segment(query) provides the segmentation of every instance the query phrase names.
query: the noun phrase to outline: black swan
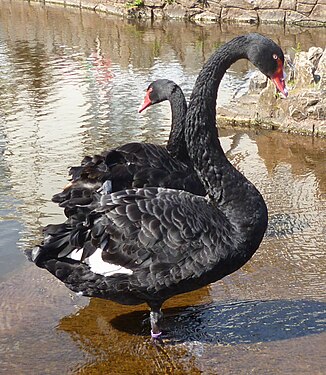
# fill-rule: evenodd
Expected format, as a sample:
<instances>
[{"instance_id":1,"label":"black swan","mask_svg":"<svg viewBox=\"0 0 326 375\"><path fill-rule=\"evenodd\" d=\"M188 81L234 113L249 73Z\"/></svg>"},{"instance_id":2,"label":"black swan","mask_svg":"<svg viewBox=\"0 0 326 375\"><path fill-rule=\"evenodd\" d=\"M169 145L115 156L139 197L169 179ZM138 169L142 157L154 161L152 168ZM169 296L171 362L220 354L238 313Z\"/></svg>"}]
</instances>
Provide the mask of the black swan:
<instances>
[{"instance_id":1,"label":"black swan","mask_svg":"<svg viewBox=\"0 0 326 375\"><path fill-rule=\"evenodd\" d=\"M101 155L87 156L83 159L81 166L70 168L70 173L72 180L61 193L54 195L52 200L65 208L66 217L70 217L82 205L90 204L93 198L93 192L100 188L105 181L107 192L114 192L129 188L133 188L153 186L159 186L185 190L198 195L205 195L205 191L189 160L184 139L184 124L187 108L187 104L182 90L175 82L165 79L160 79L151 83L147 89L145 98L139 112L152 105L167 100L171 103L172 119L170 136L166 147L153 144L132 142L108 151Z\"/></svg>"},{"instance_id":2,"label":"black swan","mask_svg":"<svg viewBox=\"0 0 326 375\"><path fill-rule=\"evenodd\" d=\"M227 159L221 147L216 126L216 101L219 84L226 70L237 60L243 58L248 59L276 84L279 90L286 96L283 69L284 58L282 50L273 41L258 34L250 34L237 37L225 44L213 54L205 64L198 77L189 103L185 125L185 140L189 156L207 193L206 198L185 191L156 187L128 189L108 194L97 193L99 203L85 221L63 228L60 233L48 234L43 243L32 251L31 257L37 266L45 268L63 282L71 290L84 296L104 298L123 304L132 305L147 303L150 308L151 335L155 339L160 337L159 320L162 316L161 307L164 301L173 296L200 288L236 271L248 261L258 248L267 227L268 217L266 205L260 193ZM100 261L106 265L105 270L96 269L94 261Z\"/></svg>"}]
</instances>

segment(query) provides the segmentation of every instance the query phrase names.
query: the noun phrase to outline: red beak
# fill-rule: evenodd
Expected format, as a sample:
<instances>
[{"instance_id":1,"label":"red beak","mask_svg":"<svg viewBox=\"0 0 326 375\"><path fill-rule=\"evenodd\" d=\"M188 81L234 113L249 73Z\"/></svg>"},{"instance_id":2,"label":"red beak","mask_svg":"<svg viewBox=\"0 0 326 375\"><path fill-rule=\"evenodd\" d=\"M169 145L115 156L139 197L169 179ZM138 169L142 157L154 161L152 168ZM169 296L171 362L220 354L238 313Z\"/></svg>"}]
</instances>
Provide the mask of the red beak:
<instances>
[{"instance_id":1,"label":"red beak","mask_svg":"<svg viewBox=\"0 0 326 375\"><path fill-rule=\"evenodd\" d=\"M150 90L147 90L143 103L139 108L138 111L140 113L144 110L151 105L152 105L152 102L149 96L152 90L153 89L148 89Z\"/></svg>"},{"instance_id":2,"label":"red beak","mask_svg":"<svg viewBox=\"0 0 326 375\"><path fill-rule=\"evenodd\" d=\"M288 95L288 91L285 84L285 80L286 74L285 75L283 64L281 60L279 58L278 60L278 68L274 75L270 77L271 80L274 84L279 92L281 92L286 98Z\"/></svg>"}]
</instances>

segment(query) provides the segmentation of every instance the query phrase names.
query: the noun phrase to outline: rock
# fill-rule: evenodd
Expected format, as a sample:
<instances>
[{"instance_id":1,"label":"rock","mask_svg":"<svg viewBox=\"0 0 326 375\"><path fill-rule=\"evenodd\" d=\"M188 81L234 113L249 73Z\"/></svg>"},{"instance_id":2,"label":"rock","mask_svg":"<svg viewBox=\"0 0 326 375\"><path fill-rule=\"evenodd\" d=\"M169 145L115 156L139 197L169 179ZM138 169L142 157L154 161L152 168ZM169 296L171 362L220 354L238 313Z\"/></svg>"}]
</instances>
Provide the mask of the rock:
<instances>
[{"instance_id":1,"label":"rock","mask_svg":"<svg viewBox=\"0 0 326 375\"><path fill-rule=\"evenodd\" d=\"M151 18L157 19L161 19L165 18L164 12L163 8L159 8L161 7L157 8L152 8L151 10L152 14L151 12Z\"/></svg>"},{"instance_id":2,"label":"rock","mask_svg":"<svg viewBox=\"0 0 326 375\"><path fill-rule=\"evenodd\" d=\"M205 11L200 13L199 13L192 17L193 19L197 21L198 20L203 20L207 22L216 22L219 20L220 16L220 14L212 13L214 12Z\"/></svg>"},{"instance_id":3,"label":"rock","mask_svg":"<svg viewBox=\"0 0 326 375\"><path fill-rule=\"evenodd\" d=\"M250 78L249 87L249 92L255 92L260 91L267 86L267 79L265 75L259 71L254 71L254 72Z\"/></svg>"},{"instance_id":4,"label":"rock","mask_svg":"<svg viewBox=\"0 0 326 375\"><path fill-rule=\"evenodd\" d=\"M190 8L188 11L187 15L191 18L197 20L203 20L211 22L218 22L220 19L221 15L221 11L222 9L218 2L216 2L210 1L208 7L198 7Z\"/></svg>"},{"instance_id":5,"label":"rock","mask_svg":"<svg viewBox=\"0 0 326 375\"><path fill-rule=\"evenodd\" d=\"M315 4L299 3L297 5L297 12L307 15L309 15L314 7Z\"/></svg>"},{"instance_id":6,"label":"rock","mask_svg":"<svg viewBox=\"0 0 326 375\"><path fill-rule=\"evenodd\" d=\"M255 2L255 0L221 0L220 2L220 6L222 7L229 8L248 9L254 9L256 5Z\"/></svg>"},{"instance_id":7,"label":"rock","mask_svg":"<svg viewBox=\"0 0 326 375\"><path fill-rule=\"evenodd\" d=\"M321 121L326 121L326 101L323 102L325 103L320 103L311 107L308 108L307 111L308 116L313 119ZM326 123L325 124L326 126Z\"/></svg>"},{"instance_id":8,"label":"rock","mask_svg":"<svg viewBox=\"0 0 326 375\"><path fill-rule=\"evenodd\" d=\"M277 9L273 10L261 10L257 11L258 13L259 21L262 23L284 23L285 19L285 11L280 9Z\"/></svg>"},{"instance_id":9,"label":"rock","mask_svg":"<svg viewBox=\"0 0 326 375\"><path fill-rule=\"evenodd\" d=\"M255 0L254 3L255 3L255 7L261 9L278 9L279 7L279 0Z\"/></svg>"},{"instance_id":10,"label":"rock","mask_svg":"<svg viewBox=\"0 0 326 375\"><path fill-rule=\"evenodd\" d=\"M320 80L320 74L316 75L316 71L320 60L323 55L323 50L318 47L311 47L308 52L301 52L296 54L293 64L295 68L294 76L295 84L295 88L307 88ZM321 74L324 75L323 70L325 69L321 69Z\"/></svg>"},{"instance_id":11,"label":"rock","mask_svg":"<svg viewBox=\"0 0 326 375\"><path fill-rule=\"evenodd\" d=\"M303 111L306 116L312 119L321 120L325 120L325 105L326 103L322 101L326 100L325 98L322 98L322 96L319 90L314 90L316 91L306 91L299 95L298 102L302 111Z\"/></svg>"},{"instance_id":12,"label":"rock","mask_svg":"<svg viewBox=\"0 0 326 375\"><path fill-rule=\"evenodd\" d=\"M257 105L257 110L259 110L259 116L272 119L277 118L282 118L283 116L281 107L277 104L278 100L279 100L275 94L276 92L274 84L268 79L266 87L261 90L259 94L259 97ZM281 113L280 111L281 108Z\"/></svg>"},{"instance_id":13,"label":"rock","mask_svg":"<svg viewBox=\"0 0 326 375\"><path fill-rule=\"evenodd\" d=\"M165 1L163 0L144 0L144 6L155 7L163 7L165 5Z\"/></svg>"},{"instance_id":14,"label":"rock","mask_svg":"<svg viewBox=\"0 0 326 375\"><path fill-rule=\"evenodd\" d=\"M314 74L315 74L315 77L318 77L318 87L322 90L326 90L326 48L325 48L323 53L319 60L318 65Z\"/></svg>"},{"instance_id":15,"label":"rock","mask_svg":"<svg viewBox=\"0 0 326 375\"><path fill-rule=\"evenodd\" d=\"M186 18L187 13L187 9L181 5L180 5L176 3L168 3L164 8L164 16L167 18Z\"/></svg>"},{"instance_id":16,"label":"rock","mask_svg":"<svg viewBox=\"0 0 326 375\"><path fill-rule=\"evenodd\" d=\"M254 10L246 10L238 8L222 8L221 16L221 20L224 21L229 21L243 23L258 23L258 16L256 11Z\"/></svg>"},{"instance_id":17,"label":"rock","mask_svg":"<svg viewBox=\"0 0 326 375\"><path fill-rule=\"evenodd\" d=\"M307 57L313 64L316 69L318 64L318 63L320 59L323 54L323 49L319 47L310 47L307 53Z\"/></svg>"},{"instance_id":18,"label":"rock","mask_svg":"<svg viewBox=\"0 0 326 375\"><path fill-rule=\"evenodd\" d=\"M305 89L307 88L314 83L314 73L316 69L313 64L308 58L308 53L306 52L301 52L297 54L296 53L293 64L294 64L295 70L294 74L295 86L293 86L297 89L303 88Z\"/></svg>"},{"instance_id":19,"label":"rock","mask_svg":"<svg viewBox=\"0 0 326 375\"><path fill-rule=\"evenodd\" d=\"M316 5L316 3L319 1L317 0L298 0L302 3Z\"/></svg>"},{"instance_id":20,"label":"rock","mask_svg":"<svg viewBox=\"0 0 326 375\"><path fill-rule=\"evenodd\" d=\"M311 99L307 98L306 105L306 107L310 107L314 106L319 103L320 100L316 98L315 99Z\"/></svg>"},{"instance_id":21,"label":"rock","mask_svg":"<svg viewBox=\"0 0 326 375\"><path fill-rule=\"evenodd\" d=\"M292 70L293 88L289 87L289 96L285 99L280 95L275 95L275 88L271 81L267 79L267 87L265 77L256 71L251 78L249 85L249 93L239 98L235 99L230 109L224 109L223 114L224 118L233 118L233 127L236 123L243 124L260 124L258 126L273 129L279 129L280 131L303 134L321 137L326 137L326 49L311 47L308 52L298 52L295 56ZM316 84L314 78L318 74L321 80ZM237 113L241 113L242 117L238 116ZM236 113L233 108L237 108Z\"/></svg>"},{"instance_id":22,"label":"rock","mask_svg":"<svg viewBox=\"0 0 326 375\"><path fill-rule=\"evenodd\" d=\"M307 115L306 115L298 108L293 105L292 104L289 108L289 114L293 119L297 121L301 121L307 118Z\"/></svg>"},{"instance_id":23,"label":"rock","mask_svg":"<svg viewBox=\"0 0 326 375\"><path fill-rule=\"evenodd\" d=\"M326 24L326 2L322 3L316 5L313 10L310 16L310 18L314 20L324 22L322 23Z\"/></svg>"},{"instance_id":24,"label":"rock","mask_svg":"<svg viewBox=\"0 0 326 375\"><path fill-rule=\"evenodd\" d=\"M326 76L326 53L319 48L310 48L309 52L301 52L296 54L294 61L294 68L295 88L291 90L287 99L282 99L275 95L275 89L270 80L265 88L263 78L256 72L249 83L250 95L255 95L258 91L259 95L257 109L259 120L263 124L267 124L273 121L273 126L285 131L297 132L307 134L312 134L320 136L325 135L326 119L326 90L320 90L314 82L313 72L320 66L321 75Z\"/></svg>"},{"instance_id":25,"label":"rock","mask_svg":"<svg viewBox=\"0 0 326 375\"><path fill-rule=\"evenodd\" d=\"M300 22L309 22L309 17L295 11L286 11L286 13L285 22L291 24L300 24Z\"/></svg>"},{"instance_id":26,"label":"rock","mask_svg":"<svg viewBox=\"0 0 326 375\"><path fill-rule=\"evenodd\" d=\"M204 8L205 11L214 13L220 15L221 11L221 7L222 8L218 1L209 1L209 6Z\"/></svg>"},{"instance_id":27,"label":"rock","mask_svg":"<svg viewBox=\"0 0 326 375\"><path fill-rule=\"evenodd\" d=\"M285 10L295 10L296 8L296 0L282 0L280 8L284 9Z\"/></svg>"}]
</instances>

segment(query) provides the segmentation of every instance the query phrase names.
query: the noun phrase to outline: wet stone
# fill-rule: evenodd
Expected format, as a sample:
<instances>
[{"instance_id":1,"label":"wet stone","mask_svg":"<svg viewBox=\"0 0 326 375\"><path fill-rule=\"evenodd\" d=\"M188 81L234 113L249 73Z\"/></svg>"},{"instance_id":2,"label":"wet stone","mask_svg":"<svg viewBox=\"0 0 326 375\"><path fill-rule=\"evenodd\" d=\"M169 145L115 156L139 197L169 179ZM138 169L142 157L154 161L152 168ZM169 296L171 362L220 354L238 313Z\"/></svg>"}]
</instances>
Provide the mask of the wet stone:
<instances>
[{"instance_id":1,"label":"wet stone","mask_svg":"<svg viewBox=\"0 0 326 375\"><path fill-rule=\"evenodd\" d=\"M318 65L314 74L318 79L318 85L320 89L325 90L326 88L326 48L319 60Z\"/></svg>"},{"instance_id":2,"label":"wet stone","mask_svg":"<svg viewBox=\"0 0 326 375\"><path fill-rule=\"evenodd\" d=\"M289 109L289 113L292 118L296 120L301 121L307 118L307 114L306 116L299 108L292 106L290 106Z\"/></svg>"},{"instance_id":3,"label":"wet stone","mask_svg":"<svg viewBox=\"0 0 326 375\"><path fill-rule=\"evenodd\" d=\"M258 23L258 16L256 11L254 10L247 10L236 8L223 8L222 10L221 17L222 21L232 21L242 23Z\"/></svg>"},{"instance_id":4,"label":"wet stone","mask_svg":"<svg viewBox=\"0 0 326 375\"><path fill-rule=\"evenodd\" d=\"M255 92L259 91L264 88L265 88L267 84L267 80L265 76L259 71L255 71L252 75L250 79L249 86L249 91L251 92Z\"/></svg>"}]
</instances>

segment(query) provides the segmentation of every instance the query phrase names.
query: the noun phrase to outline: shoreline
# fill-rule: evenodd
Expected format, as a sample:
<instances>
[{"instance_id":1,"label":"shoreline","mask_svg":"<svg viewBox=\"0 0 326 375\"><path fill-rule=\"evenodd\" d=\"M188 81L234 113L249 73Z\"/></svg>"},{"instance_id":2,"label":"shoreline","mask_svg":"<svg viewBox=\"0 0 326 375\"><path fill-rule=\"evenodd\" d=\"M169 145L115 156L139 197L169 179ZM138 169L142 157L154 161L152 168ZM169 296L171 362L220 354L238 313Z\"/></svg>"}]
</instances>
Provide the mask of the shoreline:
<instances>
[{"instance_id":1,"label":"shoreline","mask_svg":"<svg viewBox=\"0 0 326 375\"><path fill-rule=\"evenodd\" d=\"M228 107L219 107L217 117L220 126L229 127L239 127L267 129L293 134L297 134L322 138L326 138L326 108L326 88L326 49L319 48L319 56L315 61L315 66L311 66L311 60L309 52L299 52L300 57L297 61L291 62L287 66L295 66L294 71L291 67L287 73L291 84L288 99L275 98L275 93L270 85L265 84L259 87L258 91L251 90L239 99L232 101ZM120 1L120 11L115 8L111 12L107 9L113 5L106 5L104 9L102 4L92 0L88 1L80 0L54 0L36 1L32 0L28 3L41 4L51 6L72 7L84 10L97 12L124 17L123 10L126 4L125 0L116 0L115 4ZM316 83L314 74L315 70L319 70L320 81ZM295 79L300 80L300 86L296 85ZM179 23L186 21L179 19ZM320 69L317 65L320 60ZM301 79L303 74L305 81Z\"/></svg>"},{"instance_id":2,"label":"shoreline","mask_svg":"<svg viewBox=\"0 0 326 375\"><path fill-rule=\"evenodd\" d=\"M255 0L144 0L38 0L26 0L30 2L39 2L43 4L50 4L74 7L91 10L98 12L115 15L127 18L144 19L169 19L199 22L219 23L223 22L230 23L265 24L282 24L306 27L326 27L326 0L311 0L304 2L297 0L271 0L267 1Z\"/></svg>"}]
</instances>

